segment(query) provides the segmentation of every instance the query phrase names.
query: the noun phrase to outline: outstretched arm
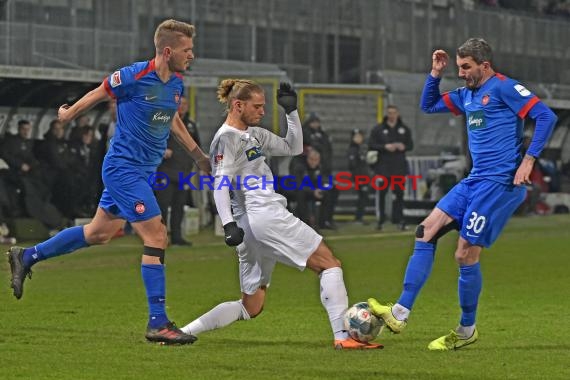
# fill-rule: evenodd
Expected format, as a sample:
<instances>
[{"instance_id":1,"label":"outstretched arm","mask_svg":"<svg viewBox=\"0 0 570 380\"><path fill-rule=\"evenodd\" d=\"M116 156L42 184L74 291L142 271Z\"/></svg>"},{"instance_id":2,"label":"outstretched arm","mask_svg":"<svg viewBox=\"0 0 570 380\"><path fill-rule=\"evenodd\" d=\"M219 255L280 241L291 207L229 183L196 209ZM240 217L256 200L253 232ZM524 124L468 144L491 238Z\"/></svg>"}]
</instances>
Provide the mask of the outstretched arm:
<instances>
[{"instance_id":1,"label":"outstretched arm","mask_svg":"<svg viewBox=\"0 0 570 380\"><path fill-rule=\"evenodd\" d=\"M200 148L189 133L180 117L178 113L175 113L172 124L171 131L174 135L177 140L184 146L192 158L196 163L200 170L202 170L207 173L211 173L211 168L209 158Z\"/></svg>"},{"instance_id":2,"label":"outstretched arm","mask_svg":"<svg viewBox=\"0 0 570 380\"><path fill-rule=\"evenodd\" d=\"M276 156L295 156L301 154L303 150L303 137L302 128L297 109L297 94L290 84L286 83L280 83L280 87L277 92L277 102L285 109L288 128L284 139L272 133L266 133L267 140L264 143L264 149L269 153Z\"/></svg>"},{"instance_id":3,"label":"outstretched arm","mask_svg":"<svg viewBox=\"0 0 570 380\"><path fill-rule=\"evenodd\" d=\"M67 123L74 119L79 115L89 110L97 104L103 101L108 100L111 98L105 89L103 82L101 85L86 94L74 104L70 107L68 104L64 104L59 108L58 113L58 120L63 123Z\"/></svg>"}]
</instances>

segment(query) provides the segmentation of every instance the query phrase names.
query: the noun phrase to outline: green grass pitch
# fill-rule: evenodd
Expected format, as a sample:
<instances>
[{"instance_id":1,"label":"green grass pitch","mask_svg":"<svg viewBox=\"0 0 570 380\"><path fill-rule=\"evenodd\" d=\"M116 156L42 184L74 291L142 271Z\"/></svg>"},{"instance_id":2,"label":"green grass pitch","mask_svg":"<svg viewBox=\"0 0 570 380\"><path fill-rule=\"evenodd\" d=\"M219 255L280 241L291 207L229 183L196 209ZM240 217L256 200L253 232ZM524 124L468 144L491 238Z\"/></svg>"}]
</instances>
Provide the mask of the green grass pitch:
<instances>
[{"instance_id":1,"label":"green grass pitch","mask_svg":"<svg viewBox=\"0 0 570 380\"><path fill-rule=\"evenodd\" d=\"M80 253L61 257L36 265L33 280L27 280L23 299L17 302L11 294L7 259L0 268L0 379L322 379L570 379L570 369L570 216L561 215L549 217L513 218L493 248L482 253L483 287L478 315L479 342L462 350L440 354L427 351L429 341L446 333L458 323L459 311L457 296L457 268L453 256L457 234L451 233L440 241L433 272L418 299L406 330L398 336L386 331L377 339L385 345L384 350L342 352L332 349L332 336L326 314L320 303L317 277L310 271L301 272L278 265L274 273L264 312L252 321L236 323L224 329L202 334L194 345L177 347L159 346L145 342L146 300L140 273L141 244L134 236L117 239L107 246L89 248ZM222 301L236 299L240 296L234 252L208 230L195 237L193 248L170 248L167 254L167 301L169 316L181 326ZM326 240L343 263L350 303L366 300L371 295L385 301L394 301L399 295L404 270L413 245L413 233L375 233L372 227L348 226L326 236Z\"/></svg>"}]
</instances>

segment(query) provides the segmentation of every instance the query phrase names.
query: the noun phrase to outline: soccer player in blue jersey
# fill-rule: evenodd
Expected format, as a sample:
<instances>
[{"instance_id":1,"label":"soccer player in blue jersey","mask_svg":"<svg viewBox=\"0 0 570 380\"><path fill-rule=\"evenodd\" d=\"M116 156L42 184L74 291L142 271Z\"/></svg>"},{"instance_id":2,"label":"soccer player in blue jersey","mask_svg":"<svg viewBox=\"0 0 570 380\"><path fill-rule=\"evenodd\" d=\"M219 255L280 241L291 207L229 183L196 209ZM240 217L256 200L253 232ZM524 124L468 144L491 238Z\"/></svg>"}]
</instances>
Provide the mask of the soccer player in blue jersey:
<instances>
[{"instance_id":1,"label":"soccer player in blue jersey","mask_svg":"<svg viewBox=\"0 0 570 380\"><path fill-rule=\"evenodd\" d=\"M65 124L100 102L115 98L117 103L117 122L116 131L104 160L102 174L105 186L96 214L89 224L66 229L50 239L30 248L13 247L7 252L11 269L13 294L18 299L22 298L25 276L31 277L31 267L38 262L92 245L107 243L123 226L127 219L144 243L141 270L149 307L149 319L146 334L147 340L173 344L186 344L195 342L196 337L182 332L168 319L165 309L165 286L164 259L167 242L167 231L161 219L161 213L148 179L161 162L169 134L174 133L203 171L210 171L209 159L200 149L187 131L177 112L178 105L184 93L182 75L194 58L193 51L194 26L174 20L166 20L157 27L154 38L156 53L154 59L144 62L137 62L114 72L104 80L100 86L86 94L72 106L64 104L59 108L58 119Z\"/></svg>"},{"instance_id":2,"label":"soccer player in blue jersey","mask_svg":"<svg viewBox=\"0 0 570 380\"><path fill-rule=\"evenodd\" d=\"M432 69L426 80L421 98L421 109L427 113L451 112L456 115L465 115L469 146L473 162L473 167L468 177L464 179L439 201L433 211L417 228L414 252L409 260L405 274L402 294L395 305L383 305L373 298L369 300L373 313L382 318L390 330L397 334L406 326L409 315L417 296L431 272L438 238L453 229L460 230L454 258L459 266L458 294L462 312L458 327L448 334L432 341L428 346L429 350L447 351L460 348L475 342L479 338L475 320L479 296L482 286L482 278L479 260L483 247L488 247L495 241L510 217L525 198L526 188L533 165L549 138L557 119L555 115L539 98L517 81L495 72L492 66L492 50L488 43L480 38L471 38L456 50L456 58L459 78L465 80L465 87L441 94L439 88L442 74L449 61L448 53L438 49L432 55ZM523 158L521 151L523 136L523 122L526 117L534 119L536 126L531 144Z\"/></svg>"}]
</instances>

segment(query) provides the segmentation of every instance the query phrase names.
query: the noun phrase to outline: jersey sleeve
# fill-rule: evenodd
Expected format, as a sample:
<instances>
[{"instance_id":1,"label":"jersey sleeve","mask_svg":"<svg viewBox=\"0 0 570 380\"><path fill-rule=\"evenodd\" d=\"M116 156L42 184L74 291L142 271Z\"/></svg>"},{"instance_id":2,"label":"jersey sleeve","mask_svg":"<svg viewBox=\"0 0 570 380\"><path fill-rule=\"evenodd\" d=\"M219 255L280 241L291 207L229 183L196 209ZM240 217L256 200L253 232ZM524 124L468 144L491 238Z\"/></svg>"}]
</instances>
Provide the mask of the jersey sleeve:
<instances>
[{"instance_id":1,"label":"jersey sleeve","mask_svg":"<svg viewBox=\"0 0 570 380\"><path fill-rule=\"evenodd\" d=\"M236 154L235 147L239 145L238 142L233 141L233 136L227 133L221 133L217 142L211 149L210 156L212 171L212 175L215 177L219 177L224 176L233 177L236 171Z\"/></svg>"},{"instance_id":2,"label":"jersey sleeve","mask_svg":"<svg viewBox=\"0 0 570 380\"><path fill-rule=\"evenodd\" d=\"M436 113L451 112L456 116L464 113L464 109L461 94L461 89L457 89L440 95L439 85L441 81L441 78L436 78L429 75L427 76L421 96L420 107L425 113Z\"/></svg>"},{"instance_id":3,"label":"jersey sleeve","mask_svg":"<svg viewBox=\"0 0 570 380\"><path fill-rule=\"evenodd\" d=\"M303 149L303 136L301 124L297 111L293 111L285 117L287 118L288 129L285 137L283 138L267 130L260 128L260 141L265 152L274 156L294 156L302 153Z\"/></svg>"},{"instance_id":4,"label":"jersey sleeve","mask_svg":"<svg viewBox=\"0 0 570 380\"><path fill-rule=\"evenodd\" d=\"M500 93L502 99L508 107L522 119L526 118L529 111L532 107L540 101L538 97L521 84L513 80L508 80L501 84Z\"/></svg>"},{"instance_id":5,"label":"jersey sleeve","mask_svg":"<svg viewBox=\"0 0 570 380\"><path fill-rule=\"evenodd\" d=\"M218 138L217 142L213 144L210 150L210 157L215 189L214 194L214 199L218 213L221 219L223 225L233 221L230 192L228 186L221 186L222 182L227 183L231 183L236 170L236 147L239 143L233 140L234 135L223 133Z\"/></svg>"},{"instance_id":6,"label":"jersey sleeve","mask_svg":"<svg viewBox=\"0 0 570 380\"><path fill-rule=\"evenodd\" d=\"M134 65L130 66L124 67L114 72L104 79L103 84L105 89L110 96L117 99L123 98L129 94L132 87L136 80L135 77L136 74Z\"/></svg>"}]
</instances>

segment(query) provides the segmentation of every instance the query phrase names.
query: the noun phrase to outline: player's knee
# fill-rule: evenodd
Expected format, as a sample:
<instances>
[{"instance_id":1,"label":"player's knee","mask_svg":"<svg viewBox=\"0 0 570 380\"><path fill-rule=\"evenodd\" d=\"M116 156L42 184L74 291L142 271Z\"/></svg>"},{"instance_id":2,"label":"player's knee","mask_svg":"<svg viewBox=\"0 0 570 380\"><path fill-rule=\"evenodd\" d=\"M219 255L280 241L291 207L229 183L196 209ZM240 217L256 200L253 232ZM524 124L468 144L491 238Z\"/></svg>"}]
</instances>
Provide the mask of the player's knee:
<instances>
[{"instance_id":1,"label":"player's knee","mask_svg":"<svg viewBox=\"0 0 570 380\"><path fill-rule=\"evenodd\" d=\"M423 224L419 224L416 228L415 235L416 239L424 242L435 243L437 239L434 239L434 233L430 228Z\"/></svg>"},{"instance_id":2,"label":"player's knee","mask_svg":"<svg viewBox=\"0 0 570 380\"><path fill-rule=\"evenodd\" d=\"M429 243L436 244L439 238L440 238L452 230L458 230L460 225L454 220L446 225L440 227L436 230L432 227L421 224L417 226L415 235L417 239Z\"/></svg>"},{"instance_id":3,"label":"player's knee","mask_svg":"<svg viewBox=\"0 0 570 380\"><path fill-rule=\"evenodd\" d=\"M461 266L473 265L479 261L481 249L480 247L471 245L462 246L460 245L455 252L455 261Z\"/></svg>"},{"instance_id":4,"label":"player's knee","mask_svg":"<svg viewBox=\"0 0 570 380\"><path fill-rule=\"evenodd\" d=\"M460 265L466 265L468 260L468 251L467 249L459 248L455 251L455 261Z\"/></svg>"},{"instance_id":5,"label":"player's knee","mask_svg":"<svg viewBox=\"0 0 570 380\"><path fill-rule=\"evenodd\" d=\"M160 248L152 247L145 245L143 248L143 254L146 256L157 257L162 265L163 263L164 265L165 255L165 250Z\"/></svg>"}]
</instances>

